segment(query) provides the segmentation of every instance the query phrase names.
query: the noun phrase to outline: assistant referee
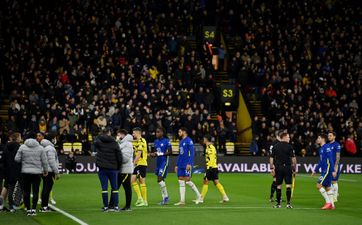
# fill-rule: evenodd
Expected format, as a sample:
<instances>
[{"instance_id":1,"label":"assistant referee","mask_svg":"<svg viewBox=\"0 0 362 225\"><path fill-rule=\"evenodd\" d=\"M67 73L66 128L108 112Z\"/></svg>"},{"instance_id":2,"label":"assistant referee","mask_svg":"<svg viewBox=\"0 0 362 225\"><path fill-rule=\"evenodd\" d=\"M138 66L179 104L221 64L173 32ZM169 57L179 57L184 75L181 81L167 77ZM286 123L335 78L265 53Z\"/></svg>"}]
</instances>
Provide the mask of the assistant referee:
<instances>
[{"instance_id":1,"label":"assistant referee","mask_svg":"<svg viewBox=\"0 0 362 225\"><path fill-rule=\"evenodd\" d=\"M295 152L291 144L289 144L290 138L289 134L286 132L280 133L280 143L274 147L273 151L270 158L270 165L272 176L276 175L277 193L277 204L273 207L277 208L281 208L280 201L281 203L281 191L283 180L285 181L286 185L287 208L292 208L290 201L291 200L291 196L292 176L295 171L296 165L296 161Z\"/></svg>"}]
</instances>

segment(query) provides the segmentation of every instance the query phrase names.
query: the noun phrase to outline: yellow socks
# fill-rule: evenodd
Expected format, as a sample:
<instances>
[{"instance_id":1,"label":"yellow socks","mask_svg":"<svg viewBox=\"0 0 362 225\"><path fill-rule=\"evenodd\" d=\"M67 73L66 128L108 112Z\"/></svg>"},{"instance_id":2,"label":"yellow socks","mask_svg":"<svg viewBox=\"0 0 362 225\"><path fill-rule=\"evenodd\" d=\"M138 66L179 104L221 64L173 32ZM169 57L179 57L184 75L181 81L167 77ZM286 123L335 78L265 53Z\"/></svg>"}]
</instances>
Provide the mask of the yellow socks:
<instances>
[{"instance_id":1,"label":"yellow socks","mask_svg":"<svg viewBox=\"0 0 362 225\"><path fill-rule=\"evenodd\" d=\"M201 194L202 198L206 198L205 197L208 191L208 185L206 184L204 184L202 188L202 190Z\"/></svg>"},{"instance_id":2,"label":"yellow socks","mask_svg":"<svg viewBox=\"0 0 362 225\"><path fill-rule=\"evenodd\" d=\"M216 186L221 194L222 196L226 196L225 190L224 189L222 185L220 184L222 183L218 183Z\"/></svg>"},{"instance_id":3,"label":"yellow socks","mask_svg":"<svg viewBox=\"0 0 362 225\"><path fill-rule=\"evenodd\" d=\"M132 183L132 186L136 194L138 199L142 198L141 193L139 186L137 182L133 182L135 183Z\"/></svg>"},{"instance_id":4,"label":"yellow socks","mask_svg":"<svg viewBox=\"0 0 362 225\"><path fill-rule=\"evenodd\" d=\"M143 199L146 203L147 201L147 188L146 184L141 184L140 187L141 185L141 190Z\"/></svg>"}]
</instances>

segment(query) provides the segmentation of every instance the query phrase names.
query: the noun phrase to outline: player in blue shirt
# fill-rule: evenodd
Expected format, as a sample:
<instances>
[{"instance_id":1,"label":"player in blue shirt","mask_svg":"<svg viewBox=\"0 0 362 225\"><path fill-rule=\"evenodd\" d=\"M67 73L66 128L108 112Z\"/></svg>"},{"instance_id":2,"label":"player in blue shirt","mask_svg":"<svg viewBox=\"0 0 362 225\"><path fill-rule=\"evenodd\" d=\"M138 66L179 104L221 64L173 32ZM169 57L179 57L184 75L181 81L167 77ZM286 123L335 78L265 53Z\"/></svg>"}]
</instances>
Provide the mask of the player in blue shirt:
<instances>
[{"instance_id":1,"label":"player in blue shirt","mask_svg":"<svg viewBox=\"0 0 362 225\"><path fill-rule=\"evenodd\" d=\"M321 209L323 210L334 209L335 209L333 198L333 191L331 187L332 177L336 177L336 173L334 169L334 165L335 165L333 160L330 145L326 143L327 139L327 135L325 134L320 134L317 139L317 143L322 147L319 149L320 159L317 166L313 172L312 171L312 176L321 169L321 175L317 183L317 187L324 198L326 203L325 204Z\"/></svg>"},{"instance_id":2,"label":"player in blue shirt","mask_svg":"<svg viewBox=\"0 0 362 225\"><path fill-rule=\"evenodd\" d=\"M334 166L334 170L335 170L337 174L335 178L334 176L332 179L332 187L334 194L334 202L337 202L339 193L338 192L338 181L340 173L340 155L341 147L339 143L335 141L336 137L336 133L334 132L329 132L328 135L329 144L332 152L332 157L335 163Z\"/></svg>"},{"instance_id":3,"label":"player in blue shirt","mask_svg":"<svg viewBox=\"0 0 362 225\"><path fill-rule=\"evenodd\" d=\"M169 163L169 155L171 155L172 149L170 141L165 135L165 131L163 127L158 127L156 130L156 138L157 138L154 142L155 152L150 154L151 156L156 157L157 157L157 167L155 173L158 177L157 182L159 183L161 190L162 197L162 201L160 203L161 205L165 205L169 203L169 198L165 181L165 179L167 175Z\"/></svg>"},{"instance_id":4,"label":"player in blue shirt","mask_svg":"<svg viewBox=\"0 0 362 225\"><path fill-rule=\"evenodd\" d=\"M179 183L180 195L180 201L174 205L185 205L185 194L186 190L185 185L186 184L190 186L197 196L197 198L195 201L196 204L202 203L202 198L200 193L195 185L191 180L192 169L194 161L194 145L192 140L188 136L186 128L183 127L179 129L178 134L181 139L179 146L179 154L177 162L177 166L175 167L175 171L177 174Z\"/></svg>"}]
</instances>

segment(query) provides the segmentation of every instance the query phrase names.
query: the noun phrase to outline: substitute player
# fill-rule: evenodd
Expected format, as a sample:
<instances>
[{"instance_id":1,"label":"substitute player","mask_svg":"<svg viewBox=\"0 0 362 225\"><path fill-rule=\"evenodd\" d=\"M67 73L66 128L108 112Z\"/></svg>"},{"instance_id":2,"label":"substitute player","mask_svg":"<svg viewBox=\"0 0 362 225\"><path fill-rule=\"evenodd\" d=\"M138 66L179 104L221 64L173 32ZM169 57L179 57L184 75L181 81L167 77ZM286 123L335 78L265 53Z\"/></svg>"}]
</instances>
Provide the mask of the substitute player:
<instances>
[{"instance_id":1,"label":"substitute player","mask_svg":"<svg viewBox=\"0 0 362 225\"><path fill-rule=\"evenodd\" d=\"M189 185L195 193L197 197L195 203L198 204L202 202L202 197L194 183L191 180L192 171L194 158L194 145L192 140L188 136L186 128L183 127L179 129L178 134L181 139L179 146L180 151L177 162L177 166L175 167L175 171L178 177L180 194L180 201L174 204L178 206L181 205L185 205L185 193L186 191L185 184Z\"/></svg>"},{"instance_id":2,"label":"substitute player","mask_svg":"<svg viewBox=\"0 0 362 225\"><path fill-rule=\"evenodd\" d=\"M339 193L338 190L338 181L340 173L340 155L341 147L339 143L335 141L336 137L336 133L334 132L329 132L328 135L329 145L331 149L332 153L332 158L335 163L334 165L334 169L336 172L336 176L332 178L332 187L334 195L334 202L337 202Z\"/></svg>"},{"instance_id":3,"label":"substitute player","mask_svg":"<svg viewBox=\"0 0 362 225\"><path fill-rule=\"evenodd\" d=\"M165 181L166 175L167 177L169 162L169 155L171 155L172 149L172 147L170 141L165 135L165 130L161 127L160 127L156 129L156 138L158 138L154 141L154 145L156 152L150 154L151 156L156 157L157 157L157 167L155 173L157 176L157 181L160 186L162 198L161 205L165 205L169 203L169 198L167 189Z\"/></svg>"},{"instance_id":4,"label":"substitute player","mask_svg":"<svg viewBox=\"0 0 362 225\"><path fill-rule=\"evenodd\" d=\"M146 175L147 169L147 154L148 156L147 148L147 144L146 140L141 136L142 132L141 128L138 128L138 127L133 129L133 136L134 140L133 144L135 157L133 162L135 167L131 179L131 183L134 190L138 198L136 202L136 206L148 206L147 197ZM139 183L138 185L137 180L137 178Z\"/></svg>"},{"instance_id":5,"label":"substitute player","mask_svg":"<svg viewBox=\"0 0 362 225\"><path fill-rule=\"evenodd\" d=\"M229 200L228 196L227 196L222 184L219 181L218 175L217 156L216 149L212 142L211 143L211 139L210 135L205 135L203 139L203 141L206 146L206 155L205 153L206 161L206 174L204 178L203 186L201 194L202 198L203 201L208 191L208 185L209 181L212 181L219 191L222 197L222 199L219 203L228 202Z\"/></svg>"},{"instance_id":6,"label":"substitute player","mask_svg":"<svg viewBox=\"0 0 362 225\"><path fill-rule=\"evenodd\" d=\"M320 169L321 169L321 175L319 178L316 186L325 200L325 205L320 209L324 210L335 209L334 203L333 200L333 191L331 187L332 177L336 177L336 171L335 173L334 166L335 164L333 160L332 153L330 146L326 143L327 139L327 135L323 134L320 134L317 139L317 143L322 147L319 149L320 159L318 165L312 173L312 176L314 176L316 172Z\"/></svg>"},{"instance_id":7,"label":"substitute player","mask_svg":"<svg viewBox=\"0 0 362 225\"><path fill-rule=\"evenodd\" d=\"M294 150L291 144L289 144L290 138L289 134L287 132L283 132L280 136L281 140L279 144L273 148L273 153L270 158L270 166L272 170L272 175L275 176L276 174L277 194L277 203L274 208L281 208L281 192L283 180L285 180L286 186L287 208L291 209L292 208L290 200L291 200L291 195L292 177L296 167L296 159Z\"/></svg>"}]
</instances>

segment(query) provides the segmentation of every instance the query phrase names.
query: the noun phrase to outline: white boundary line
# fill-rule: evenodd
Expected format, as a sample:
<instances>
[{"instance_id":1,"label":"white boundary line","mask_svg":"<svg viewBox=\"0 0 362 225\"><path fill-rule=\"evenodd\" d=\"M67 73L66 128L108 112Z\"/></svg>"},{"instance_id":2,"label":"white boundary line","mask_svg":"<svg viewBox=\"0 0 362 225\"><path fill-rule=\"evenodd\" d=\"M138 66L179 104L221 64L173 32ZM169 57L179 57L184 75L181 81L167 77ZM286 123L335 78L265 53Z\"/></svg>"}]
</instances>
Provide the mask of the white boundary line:
<instances>
[{"instance_id":1,"label":"white boundary line","mask_svg":"<svg viewBox=\"0 0 362 225\"><path fill-rule=\"evenodd\" d=\"M88 224L74 216L56 207L52 205L49 205L50 208L60 213L74 221L80 224L81 225L88 225Z\"/></svg>"},{"instance_id":2,"label":"white boundary line","mask_svg":"<svg viewBox=\"0 0 362 225\"><path fill-rule=\"evenodd\" d=\"M202 205L195 207L185 206L181 206L175 207L177 206L170 205L171 207L163 206L159 206L139 207L134 207L133 210L135 211L142 210L155 209L174 210L191 209L195 210L204 209L210 210L208 209L266 209L277 210L279 209L274 209L273 206L268 207L258 206L224 206L226 207L220 206L202 206ZM99 210L93 209L68 209L68 211L75 212L85 212L87 211L92 212L96 211L100 212ZM297 207L290 210L294 210L293 209L300 210L319 210L319 208L301 208Z\"/></svg>"},{"instance_id":3,"label":"white boundary line","mask_svg":"<svg viewBox=\"0 0 362 225\"><path fill-rule=\"evenodd\" d=\"M172 207L160 207L162 206L156 207L158 206L152 207L141 207L136 209L148 209L146 208L155 209L178 209L176 210L183 209L267 209L278 210L272 207L274 206L267 207L257 206L228 206L224 207L220 206L207 206L203 207L201 204L200 207L190 207L186 206ZM320 208L294 208L292 209L305 210L316 210Z\"/></svg>"}]
</instances>

